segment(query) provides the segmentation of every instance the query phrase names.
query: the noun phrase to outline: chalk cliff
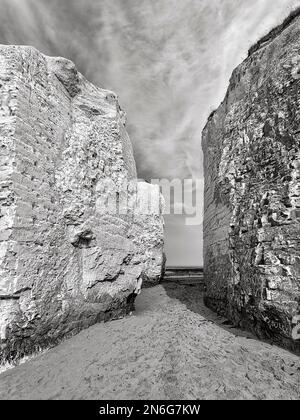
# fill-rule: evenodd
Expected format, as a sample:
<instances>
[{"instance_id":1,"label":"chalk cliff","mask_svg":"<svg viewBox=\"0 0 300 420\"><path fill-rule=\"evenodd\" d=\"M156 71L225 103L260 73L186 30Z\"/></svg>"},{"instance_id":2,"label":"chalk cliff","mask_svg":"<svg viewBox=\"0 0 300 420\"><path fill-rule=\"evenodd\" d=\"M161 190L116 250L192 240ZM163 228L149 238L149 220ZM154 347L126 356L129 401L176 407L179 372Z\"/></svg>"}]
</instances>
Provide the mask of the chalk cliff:
<instances>
[{"instance_id":1,"label":"chalk cliff","mask_svg":"<svg viewBox=\"0 0 300 420\"><path fill-rule=\"evenodd\" d=\"M162 206L159 190L154 186L137 182L135 164L130 140L125 129L125 116L114 93L92 85L77 71L73 63L63 58L47 57L32 47L0 46L0 138L1 146L0 161L1 203L0 226L0 337L1 351L0 362L12 360L54 344L63 338L97 322L123 316L132 309L132 295L142 279L155 283L159 281L163 268L163 222L161 214ZM157 205L146 213L142 207L150 193ZM114 202L120 211L113 211Z\"/></svg>"},{"instance_id":2,"label":"chalk cliff","mask_svg":"<svg viewBox=\"0 0 300 420\"><path fill-rule=\"evenodd\" d=\"M203 141L205 181L204 264L205 279L207 288L206 301L208 306L231 319L234 323L251 330L261 337L272 338L276 343L296 351L300 351L298 324L300 320L300 246L300 95L300 15L299 10L251 49L248 57L233 73L224 102L210 117L203 133Z\"/></svg>"}]
</instances>

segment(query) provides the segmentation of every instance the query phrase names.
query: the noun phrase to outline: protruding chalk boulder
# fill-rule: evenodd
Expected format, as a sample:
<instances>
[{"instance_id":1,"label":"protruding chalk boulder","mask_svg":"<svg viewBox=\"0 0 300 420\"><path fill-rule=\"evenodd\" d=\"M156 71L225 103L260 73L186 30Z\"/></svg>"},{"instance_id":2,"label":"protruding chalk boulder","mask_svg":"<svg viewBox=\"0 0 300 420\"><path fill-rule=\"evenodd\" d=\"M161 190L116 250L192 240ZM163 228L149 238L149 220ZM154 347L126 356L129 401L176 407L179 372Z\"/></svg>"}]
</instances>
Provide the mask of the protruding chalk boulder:
<instances>
[{"instance_id":1,"label":"protruding chalk boulder","mask_svg":"<svg viewBox=\"0 0 300 420\"><path fill-rule=\"evenodd\" d=\"M156 264L161 270L163 258L163 223L160 205L156 213L142 214L139 210L142 186L137 182L136 170L131 143L125 128L125 116L114 93L92 85L76 69L73 63L63 58L47 57L31 47L0 46L0 139L1 145L0 164L1 200L0 227L0 325L1 361L13 360L56 343L63 338L95 323L123 316L132 309L132 295L141 279L147 275L156 280L157 272L149 273L149 267ZM156 200L160 203L160 192L155 190ZM119 210L121 197L126 210ZM113 210L115 203L119 211Z\"/></svg>"}]
</instances>

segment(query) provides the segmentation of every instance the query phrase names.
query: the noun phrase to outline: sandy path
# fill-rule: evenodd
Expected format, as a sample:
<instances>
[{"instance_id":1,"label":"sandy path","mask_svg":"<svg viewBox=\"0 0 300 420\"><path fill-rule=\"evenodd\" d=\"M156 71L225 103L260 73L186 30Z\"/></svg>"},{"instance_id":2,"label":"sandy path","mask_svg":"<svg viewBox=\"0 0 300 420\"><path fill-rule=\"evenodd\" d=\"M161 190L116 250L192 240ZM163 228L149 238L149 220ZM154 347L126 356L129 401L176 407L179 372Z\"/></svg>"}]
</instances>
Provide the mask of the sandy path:
<instances>
[{"instance_id":1,"label":"sandy path","mask_svg":"<svg viewBox=\"0 0 300 420\"><path fill-rule=\"evenodd\" d=\"M237 330L222 328L219 318L203 306L201 292L194 287L172 285L160 286L144 291L138 299L136 313L128 318L94 326L30 361L0 375L0 398L5 399L244 399L300 399L300 361L298 357L276 347L260 342Z\"/></svg>"}]
</instances>

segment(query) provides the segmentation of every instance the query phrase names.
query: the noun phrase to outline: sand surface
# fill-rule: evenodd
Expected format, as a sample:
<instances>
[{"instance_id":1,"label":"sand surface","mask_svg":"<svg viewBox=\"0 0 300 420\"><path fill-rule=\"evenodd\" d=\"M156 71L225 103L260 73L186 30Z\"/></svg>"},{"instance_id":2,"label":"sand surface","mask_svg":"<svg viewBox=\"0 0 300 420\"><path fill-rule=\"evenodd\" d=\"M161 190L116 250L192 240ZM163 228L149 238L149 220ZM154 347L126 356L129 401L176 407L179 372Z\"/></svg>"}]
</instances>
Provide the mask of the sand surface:
<instances>
[{"instance_id":1,"label":"sand surface","mask_svg":"<svg viewBox=\"0 0 300 420\"><path fill-rule=\"evenodd\" d=\"M204 307L201 291L196 287L175 285L171 284L144 290L137 300L136 312L128 318L94 326L27 362L0 375L0 399L300 399L300 360L297 356L271 345L258 341L248 334L222 325L223 320Z\"/></svg>"}]
</instances>

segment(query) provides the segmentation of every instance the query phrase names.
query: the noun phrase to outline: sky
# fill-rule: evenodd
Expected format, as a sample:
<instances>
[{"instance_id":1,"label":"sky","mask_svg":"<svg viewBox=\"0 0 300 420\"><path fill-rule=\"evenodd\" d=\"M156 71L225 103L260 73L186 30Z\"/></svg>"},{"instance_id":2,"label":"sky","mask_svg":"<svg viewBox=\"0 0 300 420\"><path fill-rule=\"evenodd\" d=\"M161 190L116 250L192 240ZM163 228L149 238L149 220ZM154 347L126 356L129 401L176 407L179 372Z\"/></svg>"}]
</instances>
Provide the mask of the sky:
<instances>
[{"instance_id":1,"label":"sky","mask_svg":"<svg viewBox=\"0 0 300 420\"><path fill-rule=\"evenodd\" d=\"M139 177L149 180L161 178L172 179L203 179L203 170L201 144L201 133L210 112L218 107L226 92L231 72L247 55L249 47L276 25L294 8L300 5L300 0L96 0L0 0L0 44L26 44L34 46L46 54L64 56L74 61L79 70L91 81L107 89L114 90L119 96L121 105L127 112L129 133L133 144ZM186 226L184 216L171 215L166 217L166 251L169 265L202 265L202 224L200 219L197 226ZM204 184L200 182L197 192L202 197Z\"/></svg>"}]
</instances>

